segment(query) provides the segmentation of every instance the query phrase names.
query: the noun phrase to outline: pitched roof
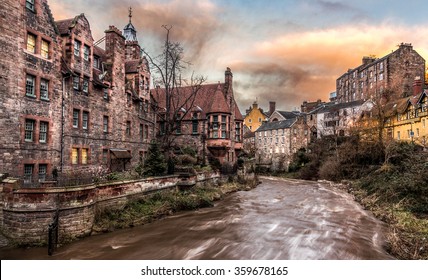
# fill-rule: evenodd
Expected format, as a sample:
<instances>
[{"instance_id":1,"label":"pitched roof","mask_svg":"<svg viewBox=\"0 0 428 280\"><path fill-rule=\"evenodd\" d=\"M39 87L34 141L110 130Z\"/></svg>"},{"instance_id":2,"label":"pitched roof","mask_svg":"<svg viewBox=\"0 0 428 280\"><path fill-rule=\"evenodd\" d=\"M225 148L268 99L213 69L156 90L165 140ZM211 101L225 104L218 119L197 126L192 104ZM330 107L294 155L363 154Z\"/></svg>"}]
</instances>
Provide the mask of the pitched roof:
<instances>
[{"instance_id":1,"label":"pitched roof","mask_svg":"<svg viewBox=\"0 0 428 280\"><path fill-rule=\"evenodd\" d=\"M357 100L355 101L343 103L332 104L326 105L319 109L318 112L319 113L324 113L333 112L341 109L357 107L358 106L360 106L366 101L362 100Z\"/></svg>"},{"instance_id":2,"label":"pitched roof","mask_svg":"<svg viewBox=\"0 0 428 280\"><path fill-rule=\"evenodd\" d=\"M184 106L183 110L193 112L200 111L201 113L200 118L206 118L206 114L213 113L232 113L223 93L224 85L225 84L220 83L216 84L209 84L201 85L201 88L197 92L194 98L193 106L190 109L192 99L192 94L194 91L191 86L182 87L177 89L177 94L174 94L173 103L177 106ZM165 109L166 105L165 89L160 88L156 88L151 90L152 95L157 102L158 106ZM242 114L240 112L236 104L234 114L236 120L243 120ZM191 119L191 114L187 114L184 119Z\"/></svg>"},{"instance_id":3,"label":"pitched roof","mask_svg":"<svg viewBox=\"0 0 428 280\"><path fill-rule=\"evenodd\" d=\"M300 115L300 112L294 111L293 112L287 111L276 111L280 114L286 119L291 119L295 118Z\"/></svg>"},{"instance_id":4,"label":"pitched roof","mask_svg":"<svg viewBox=\"0 0 428 280\"><path fill-rule=\"evenodd\" d=\"M60 35L64 35L68 34L69 30L74 19L75 18L70 18L72 19L67 19L54 22L56 23L56 24Z\"/></svg>"},{"instance_id":5,"label":"pitched roof","mask_svg":"<svg viewBox=\"0 0 428 280\"><path fill-rule=\"evenodd\" d=\"M293 118L291 119L284 120L282 121L270 122L266 122L261 125L256 131L256 132L274 130L288 128L290 128L297 120L297 118Z\"/></svg>"}]
</instances>

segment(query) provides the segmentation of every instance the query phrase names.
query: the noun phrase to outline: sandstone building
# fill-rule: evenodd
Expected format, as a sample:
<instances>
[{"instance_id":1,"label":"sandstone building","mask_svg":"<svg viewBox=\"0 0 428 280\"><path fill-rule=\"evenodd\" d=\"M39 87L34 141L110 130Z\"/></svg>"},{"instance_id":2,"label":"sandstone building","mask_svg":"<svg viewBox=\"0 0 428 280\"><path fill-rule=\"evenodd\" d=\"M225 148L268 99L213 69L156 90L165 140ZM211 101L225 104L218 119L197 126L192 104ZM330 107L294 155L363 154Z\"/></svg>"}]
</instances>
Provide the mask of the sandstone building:
<instances>
[{"instance_id":1,"label":"sandstone building","mask_svg":"<svg viewBox=\"0 0 428 280\"><path fill-rule=\"evenodd\" d=\"M425 77L425 61L413 48L411 44L402 43L397 50L381 58L376 58L371 56L362 58L362 64L356 68L350 69L336 80L336 98L339 103L350 102L358 100L365 100L380 97L386 92L396 94L391 98L396 98L405 97L411 95L413 81L415 77Z\"/></svg>"},{"instance_id":2,"label":"sandstone building","mask_svg":"<svg viewBox=\"0 0 428 280\"><path fill-rule=\"evenodd\" d=\"M177 114L182 115L177 117L177 123L174 127L174 144L175 148L179 148L190 147L196 151L199 163L204 163L210 158L215 158L222 164L227 164L234 165L242 149L243 137L243 117L235 101L233 90L233 75L230 68L227 68L225 72L225 79L224 83L209 84L202 84L197 92L193 92L191 86L177 88L174 92L173 100L189 100L182 104L181 108L176 108ZM160 88L156 88L151 91L155 101L158 106L158 131L161 135L164 130L164 126L166 110L166 94L164 89ZM189 98L190 94L195 94L194 98Z\"/></svg>"},{"instance_id":3,"label":"sandstone building","mask_svg":"<svg viewBox=\"0 0 428 280\"><path fill-rule=\"evenodd\" d=\"M47 0L29 0L23 1L3 0L0 21L0 44L4 52L0 59L0 128L2 132L0 136L0 172L23 178L26 182L33 183L57 174L64 176L78 177L101 174L111 171L127 169L141 161L154 132L154 113L151 107L151 97L149 89L150 73L147 62L141 55L140 47L136 39L136 31L131 22L131 15L123 33L114 26L108 28L103 39L95 43L92 35L89 22L83 14L70 19L54 21ZM105 49L98 47L101 41L105 41Z\"/></svg>"}]
</instances>

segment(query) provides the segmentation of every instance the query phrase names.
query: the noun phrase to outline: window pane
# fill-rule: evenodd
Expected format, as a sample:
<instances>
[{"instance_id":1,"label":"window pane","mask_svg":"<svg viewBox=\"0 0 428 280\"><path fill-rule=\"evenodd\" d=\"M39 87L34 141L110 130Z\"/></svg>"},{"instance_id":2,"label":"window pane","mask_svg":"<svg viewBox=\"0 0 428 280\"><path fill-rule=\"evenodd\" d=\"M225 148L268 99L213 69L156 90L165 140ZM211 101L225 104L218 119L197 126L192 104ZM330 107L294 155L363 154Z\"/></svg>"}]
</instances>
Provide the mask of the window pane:
<instances>
[{"instance_id":1,"label":"window pane","mask_svg":"<svg viewBox=\"0 0 428 280\"><path fill-rule=\"evenodd\" d=\"M79 124L79 110L73 110L73 126L74 128L78 128Z\"/></svg>"},{"instance_id":2,"label":"window pane","mask_svg":"<svg viewBox=\"0 0 428 280\"><path fill-rule=\"evenodd\" d=\"M45 181L47 172L47 165L45 164L40 164L39 167L39 171L38 175L39 177L39 181Z\"/></svg>"},{"instance_id":3,"label":"window pane","mask_svg":"<svg viewBox=\"0 0 428 280\"><path fill-rule=\"evenodd\" d=\"M39 141L41 143L46 143L47 141L48 127L48 123L46 122L40 122L40 126Z\"/></svg>"},{"instance_id":4,"label":"window pane","mask_svg":"<svg viewBox=\"0 0 428 280\"><path fill-rule=\"evenodd\" d=\"M87 62L89 59L90 54L90 50L89 46L85 45L84 46L84 58Z\"/></svg>"},{"instance_id":5,"label":"window pane","mask_svg":"<svg viewBox=\"0 0 428 280\"><path fill-rule=\"evenodd\" d=\"M81 43L79 41L75 40L74 43L74 55L76 56L80 56L80 51Z\"/></svg>"},{"instance_id":6,"label":"window pane","mask_svg":"<svg viewBox=\"0 0 428 280\"><path fill-rule=\"evenodd\" d=\"M44 40L42 40L41 49L41 56L45 58L49 58L49 42Z\"/></svg>"},{"instance_id":7,"label":"window pane","mask_svg":"<svg viewBox=\"0 0 428 280\"><path fill-rule=\"evenodd\" d=\"M49 96L48 92L49 86L49 81L44 79L41 79L40 86L40 98L45 100L49 100Z\"/></svg>"},{"instance_id":8,"label":"window pane","mask_svg":"<svg viewBox=\"0 0 428 280\"><path fill-rule=\"evenodd\" d=\"M83 86L82 88L83 92L88 93L89 84L89 80L88 78L84 78L83 82Z\"/></svg>"},{"instance_id":9,"label":"window pane","mask_svg":"<svg viewBox=\"0 0 428 280\"><path fill-rule=\"evenodd\" d=\"M34 11L34 0L26 0L26 8L32 11Z\"/></svg>"},{"instance_id":10,"label":"window pane","mask_svg":"<svg viewBox=\"0 0 428 280\"><path fill-rule=\"evenodd\" d=\"M76 165L77 163L78 165L78 149L76 148L72 148L72 164Z\"/></svg>"},{"instance_id":11,"label":"window pane","mask_svg":"<svg viewBox=\"0 0 428 280\"><path fill-rule=\"evenodd\" d=\"M81 156L82 160L82 164L87 164L88 150L89 149L83 149L81 150L82 154L82 158Z\"/></svg>"},{"instance_id":12,"label":"window pane","mask_svg":"<svg viewBox=\"0 0 428 280\"><path fill-rule=\"evenodd\" d=\"M73 78L73 87L75 90L79 90L79 78L80 77L76 76L74 77Z\"/></svg>"},{"instance_id":13,"label":"window pane","mask_svg":"<svg viewBox=\"0 0 428 280\"><path fill-rule=\"evenodd\" d=\"M32 181L32 177L33 173L34 165L30 164L25 164L24 167L24 183L31 183Z\"/></svg>"},{"instance_id":14,"label":"window pane","mask_svg":"<svg viewBox=\"0 0 428 280\"><path fill-rule=\"evenodd\" d=\"M26 96L36 97L35 96L35 77L31 75L27 75L26 82Z\"/></svg>"},{"instance_id":15,"label":"window pane","mask_svg":"<svg viewBox=\"0 0 428 280\"><path fill-rule=\"evenodd\" d=\"M108 132L108 117L104 116L103 121L103 130L104 132Z\"/></svg>"},{"instance_id":16,"label":"window pane","mask_svg":"<svg viewBox=\"0 0 428 280\"><path fill-rule=\"evenodd\" d=\"M27 50L32 53L35 53L36 38L37 37L32 34L28 33L27 36Z\"/></svg>"},{"instance_id":17,"label":"window pane","mask_svg":"<svg viewBox=\"0 0 428 280\"><path fill-rule=\"evenodd\" d=\"M26 120L25 123L25 141L29 142L33 142L33 138L34 126L35 122L32 120Z\"/></svg>"},{"instance_id":18,"label":"window pane","mask_svg":"<svg viewBox=\"0 0 428 280\"><path fill-rule=\"evenodd\" d=\"M82 128L84 129L88 129L88 127L89 113L87 112L83 112L82 119Z\"/></svg>"}]
</instances>

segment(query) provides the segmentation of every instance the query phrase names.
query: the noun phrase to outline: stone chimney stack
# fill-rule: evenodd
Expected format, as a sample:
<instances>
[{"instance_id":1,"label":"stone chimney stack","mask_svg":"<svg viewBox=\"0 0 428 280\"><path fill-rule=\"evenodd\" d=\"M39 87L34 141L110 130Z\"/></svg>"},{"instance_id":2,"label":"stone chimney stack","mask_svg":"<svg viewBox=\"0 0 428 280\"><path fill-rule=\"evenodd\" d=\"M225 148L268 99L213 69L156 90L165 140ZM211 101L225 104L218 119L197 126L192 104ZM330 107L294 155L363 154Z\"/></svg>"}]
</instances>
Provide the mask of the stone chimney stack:
<instances>
[{"instance_id":1,"label":"stone chimney stack","mask_svg":"<svg viewBox=\"0 0 428 280\"><path fill-rule=\"evenodd\" d=\"M416 96L421 93L423 88L422 87L422 81L420 76L416 76L413 83L413 96Z\"/></svg>"},{"instance_id":2,"label":"stone chimney stack","mask_svg":"<svg viewBox=\"0 0 428 280\"><path fill-rule=\"evenodd\" d=\"M124 91L125 73L125 38L120 30L113 26L110 26L108 30L105 31L106 37L105 43L106 57L106 67L112 82L118 83L115 86L120 90Z\"/></svg>"},{"instance_id":3,"label":"stone chimney stack","mask_svg":"<svg viewBox=\"0 0 428 280\"><path fill-rule=\"evenodd\" d=\"M269 104L269 116L273 114L273 113L276 109L276 102L274 101L270 101Z\"/></svg>"}]
</instances>

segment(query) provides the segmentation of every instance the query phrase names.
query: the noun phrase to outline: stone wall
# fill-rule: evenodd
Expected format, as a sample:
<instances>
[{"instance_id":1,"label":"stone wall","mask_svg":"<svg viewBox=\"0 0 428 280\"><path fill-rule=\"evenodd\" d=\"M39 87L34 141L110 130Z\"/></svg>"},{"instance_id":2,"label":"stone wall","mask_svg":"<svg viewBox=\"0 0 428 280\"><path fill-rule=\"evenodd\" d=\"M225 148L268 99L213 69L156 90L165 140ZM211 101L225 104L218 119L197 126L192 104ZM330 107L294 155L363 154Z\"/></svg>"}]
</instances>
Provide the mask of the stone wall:
<instances>
[{"instance_id":1,"label":"stone wall","mask_svg":"<svg viewBox=\"0 0 428 280\"><path fill-rule=\"evenodd\" d=\"M61 242L90 235L94 222L96 211L119 207L128 201L145 195L151 192L175 187L183 183L183 178L177 175L129 181L116 182L96 185L94 184L69 188L48 187L38 188L23 188L19 187L18 181L13 179L5 179L0 185L2 210L1 217L2 232L13 241L20 244L46 244L48 239L48 229L58 210L59 218L59 241ZM204 173L185 178L189 182L195 184L209 180L216 181L221 177L218 173Z\"/></svg>"}]
</instances>

